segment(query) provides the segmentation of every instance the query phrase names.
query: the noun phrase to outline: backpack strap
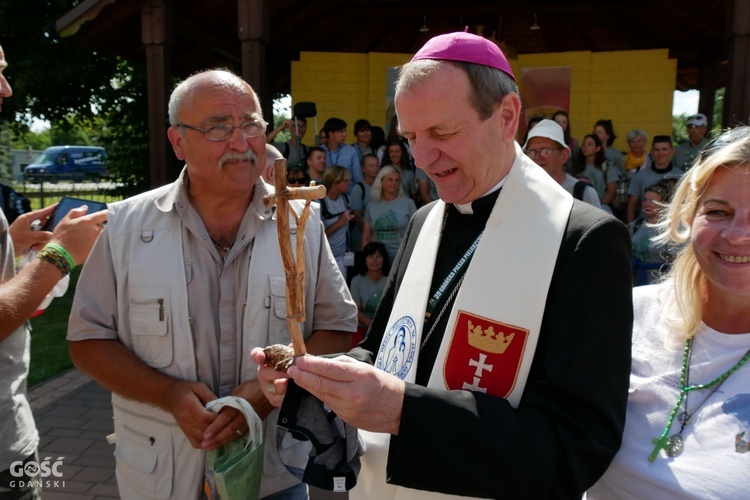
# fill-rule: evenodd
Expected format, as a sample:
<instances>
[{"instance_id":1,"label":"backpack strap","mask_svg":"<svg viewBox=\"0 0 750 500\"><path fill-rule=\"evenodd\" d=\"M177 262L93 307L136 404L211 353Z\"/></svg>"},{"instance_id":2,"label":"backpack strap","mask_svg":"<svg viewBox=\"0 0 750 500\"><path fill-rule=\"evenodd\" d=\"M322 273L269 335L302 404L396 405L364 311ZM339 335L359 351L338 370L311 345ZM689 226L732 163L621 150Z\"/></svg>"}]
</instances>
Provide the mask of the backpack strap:
<instances>
[{"instance_id":1,"label":"backpack strap","mask_svg":"<svg viewBox=\"0 0 750 500\"><path fill-rule=\"evenodd\" d=\"M583 201L583 196L585 189L589 184L588 182L581 180L580 180L575 184L574 188L573 193L574 198Z\"/></svg>"},{"instance_id":2,"label":"backpack strap","mask_svg":"<svg viewBox=\"0 0 750 500\"><path fill-rule=\"evenodd\" d=\"M361 189L361 200L364 206L365 196L365 186L363 181L358 181L357 184Z\"/></svg>"},{"instance_id":3,"label":"backpack strap","mask_svg":"<svg viewBox=\"0 0 750 500\"><path fill-rule=\"evenodd\" d=\"M643 223L644 222L644 218L642 217L637 219L633 222L633 233L637 232Z\"/></svg>"},{"instance_id":4,"label":"backpack strap","mask_svg":"<svg viewBox=\"0 0 750 500\"><path fill-rule=\"evenodd\" d=\"M320 203L321 219L324 220L331 218L331 214L327 206L326 196L324 196L324 197L320 199Z\"/></svg>"},{"instance_id":5,"label":"backpack strap","mask_svg":"<svg viewBox=\"0 0 750 500\"><path fill-rule=\"evenodd\" d=\"M344 211L332 214L328 208L327 203L327 198L325 195L320 201L321 215L321 219L325 219L325 220L340 216ZM342 194L345 204L345 210L349 210L350 206L349 196L345 193Z\"/></svg>"}]
</instances>

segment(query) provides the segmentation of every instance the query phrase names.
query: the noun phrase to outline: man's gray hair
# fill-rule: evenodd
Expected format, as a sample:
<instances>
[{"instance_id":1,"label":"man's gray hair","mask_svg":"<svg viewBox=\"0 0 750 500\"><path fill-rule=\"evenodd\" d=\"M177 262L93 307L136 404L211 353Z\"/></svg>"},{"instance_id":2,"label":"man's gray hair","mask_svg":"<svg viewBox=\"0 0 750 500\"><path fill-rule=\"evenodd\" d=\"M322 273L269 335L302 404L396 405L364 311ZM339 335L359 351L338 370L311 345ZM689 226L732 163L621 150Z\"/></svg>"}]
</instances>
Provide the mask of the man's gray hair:
<instances>
[{"instance_id":1,"label":"man's gray hair","mask_svg":"<svg viewBox=\"0 0 750 500\"><path fill-rule=\"evenodd\" d=\"M212 81L216 84L231 87L241 92L248 92L253 96L259 113L262 112L259 99L252 87L240 77L231 71L224 69L209 69L192 75L177 85L170 96L168 107L169 122L172 126L176 126L180 121L178 116L181 104L190 97L192 93L196 88L198 82Z\"/></svg>"},{"instance_id":2,"label":"man's gray hair","mask_svg":"<svg viewBox=\"0 0 750 500\"><path fill-rule=\"evenodd\" d=\"M409 91L423 82L428 77L433 74L445 64L453 65L465 71L469 80L471 89L468 97L482 120L488 119L494 112L498 103L506 94L513 93L518 94L518 88L514 80L508 75L502 71L485 65L457 61L437 60L418 60L407 63L402 67L396 83L396 94Z\"/></svg>"}]
</instances>

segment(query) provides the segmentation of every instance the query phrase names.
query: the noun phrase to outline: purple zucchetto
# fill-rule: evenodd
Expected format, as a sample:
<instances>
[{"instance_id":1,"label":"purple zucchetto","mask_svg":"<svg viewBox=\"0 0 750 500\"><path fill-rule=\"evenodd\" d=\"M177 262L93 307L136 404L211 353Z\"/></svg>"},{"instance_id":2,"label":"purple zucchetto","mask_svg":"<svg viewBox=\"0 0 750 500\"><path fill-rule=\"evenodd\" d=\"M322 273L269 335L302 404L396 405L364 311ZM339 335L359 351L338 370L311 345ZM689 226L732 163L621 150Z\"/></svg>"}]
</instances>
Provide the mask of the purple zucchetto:
<instances>
[{"instance_id":1,"label":"purple zucchetto","mask_svg":"<svg viewBox=\"0 0 750 500\"><path fill-rule=\"evenodd\" d=\"M515 77L505 56L497 45L484 37L466 32L456 32L437 36L431 39L413 56L412 61L421 60L445 60L460 61L488 66L502 71L508 75L515 81Z\"/></svg>"}]
</instances>

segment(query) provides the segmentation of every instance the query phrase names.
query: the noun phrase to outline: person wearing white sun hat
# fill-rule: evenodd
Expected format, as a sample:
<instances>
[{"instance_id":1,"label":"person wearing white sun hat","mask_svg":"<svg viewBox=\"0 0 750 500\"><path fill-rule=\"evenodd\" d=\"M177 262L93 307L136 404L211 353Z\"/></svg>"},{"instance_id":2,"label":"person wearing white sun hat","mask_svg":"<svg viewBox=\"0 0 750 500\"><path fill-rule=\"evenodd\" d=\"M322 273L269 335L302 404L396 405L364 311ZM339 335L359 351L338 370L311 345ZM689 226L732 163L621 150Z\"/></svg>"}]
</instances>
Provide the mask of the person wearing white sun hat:
<instances>
[{"instance_id":1,"label":"person wearing white sun hat","mask_svg":"<svg viewBox=\"0 0 750 500\"><path fill-rule=\"evenodd\" d=\"M545 119L540 122L529 132L524 148L525 154L541 167L568 192L576 198L601 209L601 206L598 195L595 189L585 181L574 178L565 171L564 167L571 153L570 149L564 140L564 134L560 125L553 121Z\"/></svg>"}]
</instances>

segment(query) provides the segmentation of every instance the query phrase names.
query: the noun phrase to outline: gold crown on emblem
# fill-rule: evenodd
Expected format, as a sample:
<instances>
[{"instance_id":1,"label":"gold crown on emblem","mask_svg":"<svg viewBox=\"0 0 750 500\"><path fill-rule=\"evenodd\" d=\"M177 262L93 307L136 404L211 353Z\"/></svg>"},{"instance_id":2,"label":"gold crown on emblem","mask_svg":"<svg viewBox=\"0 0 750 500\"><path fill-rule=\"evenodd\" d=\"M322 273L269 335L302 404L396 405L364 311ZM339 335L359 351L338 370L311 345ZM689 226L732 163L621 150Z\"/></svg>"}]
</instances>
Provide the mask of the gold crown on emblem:
<instances>
[{"instance_id":1,"label":"gold crown on emblem","mask_svg":"<svg viewBox=\"0 0 750 500\"><path fill-rule=\"evenodd\" d=\"M515 332L506 336L502 331L495 332L493 325L484 330L480 325L474 326L471 320L468 320L468 343L472 346L483 351L498 354L504 353L511 343L515 335Z\"/></svg>"}]
</instances>

